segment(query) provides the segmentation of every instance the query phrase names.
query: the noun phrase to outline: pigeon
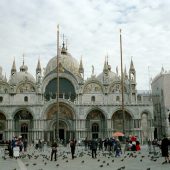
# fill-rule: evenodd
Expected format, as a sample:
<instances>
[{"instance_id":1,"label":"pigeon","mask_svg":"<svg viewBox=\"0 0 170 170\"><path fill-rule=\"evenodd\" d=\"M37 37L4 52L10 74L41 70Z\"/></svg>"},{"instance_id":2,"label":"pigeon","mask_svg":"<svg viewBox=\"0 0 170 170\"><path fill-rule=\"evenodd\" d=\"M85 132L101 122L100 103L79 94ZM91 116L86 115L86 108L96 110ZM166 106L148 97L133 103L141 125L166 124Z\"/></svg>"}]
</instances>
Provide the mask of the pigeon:
<instances>
[{"instance_id":1,"label":"pigeon","mask_svg":"<svg viewBox=\"0 0 170 170\"><path fill-rule=\"evenodd\" d=\"M81 163L84 163L84 160L82 160Z\"/></svg>"},{"instance_id":2,"label":"pigeon","mask_svg":"<svg viewBox=\"0 0 170 170\"><path fill-rule=\"evenodd\" d=\"M150 168L145 169L148 170L150 170Z\"/></svg>"},{"instance_id":3,"label":"pigeon","mask_svg":"<svg viewBox=\"0 0 170 170\"><path fill-rule=\"evenodd\" d=\"M28 162L27 164L24 165L29 166Z\"/></svg>"},{"instance_id":4,"label":"pigeon","mask_svg":"<svg viewBox=\"0 0 170 170\"><path fill-rule=\"evenodd\" d=\"M107 163L107 166L109 166L109 163Z\"/></svg>"},{"instance_id":5,"label":"pigeon","mask_svg":"<svg viewBox=\"0 0 170 170\"><path fill-rule=\"evenodd\" d=\"M101 159L96 160L99 162L100 160Z\"/></svg>"},{"instance_id":6,"label":"pigeon","mask_svg":"<svg viewBox=\"0 0 170 170\"><path fill-rule=\"evenodd\" d=\"M57 168L59 165L60 164L56 164Z\"/></svg>"},{"instance_id":7,"label":"pigeon","mask_svg":"<svg viewBox=\"0 0 170 170\"><path fill-rule=\"evenodd\" d=\"M114 160L111 161L114 162Z\"/></svg>"},{"instance_id":8,"label":"pigeon","mask_svg":"<svg viewBox=\"0 0 170 170\"><path fill-rule=\"evenodd\" d=\"M103 167L103 165L100 165L100 167Z\"/></svg>"},{"instance_id":9,"label":"pigeon","mask_svg":"<svg viewBox=\"0 0 170 170\"><path fill-rule=\"evenodd\" d=\"M121 169L125 169L125 166L122 166Z\"/></svg>"},{"instance_id":10,"label":"pigeon","mask_svg":"<svg viewBox=\"0 0 170 170\"><path fill-rule=\"evenodd\" d=\"M34 163L33 163L34 166L38 164Z\"/></svg>"}]
</instances>

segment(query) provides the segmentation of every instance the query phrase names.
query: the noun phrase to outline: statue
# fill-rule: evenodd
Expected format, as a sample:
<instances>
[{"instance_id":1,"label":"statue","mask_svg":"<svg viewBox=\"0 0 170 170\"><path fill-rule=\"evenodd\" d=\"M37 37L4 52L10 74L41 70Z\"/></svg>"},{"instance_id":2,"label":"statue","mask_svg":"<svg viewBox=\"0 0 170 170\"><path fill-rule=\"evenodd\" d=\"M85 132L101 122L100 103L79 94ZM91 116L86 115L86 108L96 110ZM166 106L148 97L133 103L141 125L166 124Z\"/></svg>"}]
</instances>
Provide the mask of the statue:
<instances>
[{"instance_id":1,"label":"statue","mask_svg":"<svg viewBox=\"0 0 170 170\"><path fill-rule=\"evenodd\" d=\"M94 75L94 66L92 64L92 75Z\"/></svg>"}]
</instances>

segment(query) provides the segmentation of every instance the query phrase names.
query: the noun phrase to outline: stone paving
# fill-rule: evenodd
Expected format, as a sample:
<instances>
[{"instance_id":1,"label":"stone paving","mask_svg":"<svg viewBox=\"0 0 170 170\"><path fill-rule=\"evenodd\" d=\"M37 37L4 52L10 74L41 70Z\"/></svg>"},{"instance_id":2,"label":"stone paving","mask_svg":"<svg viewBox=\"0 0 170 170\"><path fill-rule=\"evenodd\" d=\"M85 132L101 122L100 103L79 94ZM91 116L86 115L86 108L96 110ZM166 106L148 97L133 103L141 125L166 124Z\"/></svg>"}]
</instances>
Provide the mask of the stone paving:
<instances>
[{"instance_id":1,"label":"stone paving","mask_svg":"<svg viewBox=\"0 0 170 170\"><path fill-rule=\"evenodd\" d=\"M127 152L122 154L121 157L115 158L114 154L107 151L97 151L97 159L91 159L91 150L85 151L83 147L76 147L76 158L72 160L69 147L60 146L58 149L58 156L57 161L50 161L50 156L51 148L46 148L44 152L37 150L36 151L33 147L29 147L27 152L23 154L20 158L15 159L15 158L12 159L7 156L6 155L5 160L1 155L0 160L0 170L57 170L55 169L62 170L90 170L95 170L99 169L108 170L124 170L122 169L129 170L170 170L170 163L162 165L163 160L165 159L160 156L160 151L157 147L157 155L149 154L147 150L147 146L142 146L141 152Z\"/></svg>"}]
</instances>

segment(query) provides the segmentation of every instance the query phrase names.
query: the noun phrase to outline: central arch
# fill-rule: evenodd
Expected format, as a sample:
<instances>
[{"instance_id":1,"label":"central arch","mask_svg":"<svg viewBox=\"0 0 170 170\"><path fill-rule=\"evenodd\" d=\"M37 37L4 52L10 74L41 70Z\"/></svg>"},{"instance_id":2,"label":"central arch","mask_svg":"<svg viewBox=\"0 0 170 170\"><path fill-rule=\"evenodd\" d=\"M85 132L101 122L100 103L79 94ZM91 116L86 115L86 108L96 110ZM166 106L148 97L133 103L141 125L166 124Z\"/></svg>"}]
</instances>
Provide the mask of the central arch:
<instances>
[{"instance_id":1,"label":"central arch","mask_svg":"<svg viewBox=\"0 0 170 170\"><path fill-rule=\"evenodd\" d=\"M71 137L75 136L75 114L73 110L70 106L65 103L59 103L59 124L58 128L59 138L62 142L63 141L67 142ZM48 129L50 136L49 135L45 135L47 139L45 140L49 140L51 141L55 140L56 133L56 126L58 121L56 121L57 108L57 104L55 103L51 105L46 113L46 117L48 124Z\"/></svg>"}]
</instances>

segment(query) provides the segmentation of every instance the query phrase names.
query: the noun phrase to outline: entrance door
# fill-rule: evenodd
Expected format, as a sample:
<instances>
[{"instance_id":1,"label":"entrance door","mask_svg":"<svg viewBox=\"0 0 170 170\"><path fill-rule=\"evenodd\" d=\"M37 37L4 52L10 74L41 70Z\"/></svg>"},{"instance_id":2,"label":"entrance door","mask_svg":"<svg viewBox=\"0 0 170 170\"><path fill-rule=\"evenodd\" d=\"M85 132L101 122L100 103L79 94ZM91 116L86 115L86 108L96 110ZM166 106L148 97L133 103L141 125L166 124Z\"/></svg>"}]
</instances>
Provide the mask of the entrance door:
<instances>
[{"instance_id":1,"label":"entrance door","mask_svg":"<svg viewBox=\"0 0 170 170\"><path fill-rule=\"evenodd\" d=\"M99 124L97 123L93 123L92 126L92 137L93 139L97 139L99 136L98 137L99 129Z\"/></svg>"},{"instance_id":2,"label":"entrance door","mask_svg":"<svg viewBox=\"0 0 170 170\"><path fill-rule=\"evenodd\" d=\"M4 140L3 139L3 134L0 134L0 141Z\"/></svg>"},{"instance_id":3,"label":"entrance door","mask_svg":"<svg viewBox=\"0 0 170 170\"><path fill-rule=\"evenodd\" d=\"M60 140L64 140L64 129L59 129L59 138Z\"/></svg>"},{"instance_id":4,"label":"entrance door","mask_svg":"<svg viewBox=\"0 0 170 170\"><path fill-rule=\"evenodd\" d=\"M98 139L98 133L93 133L92 135L92 139Z\"/></svg>"}]
</instances>

